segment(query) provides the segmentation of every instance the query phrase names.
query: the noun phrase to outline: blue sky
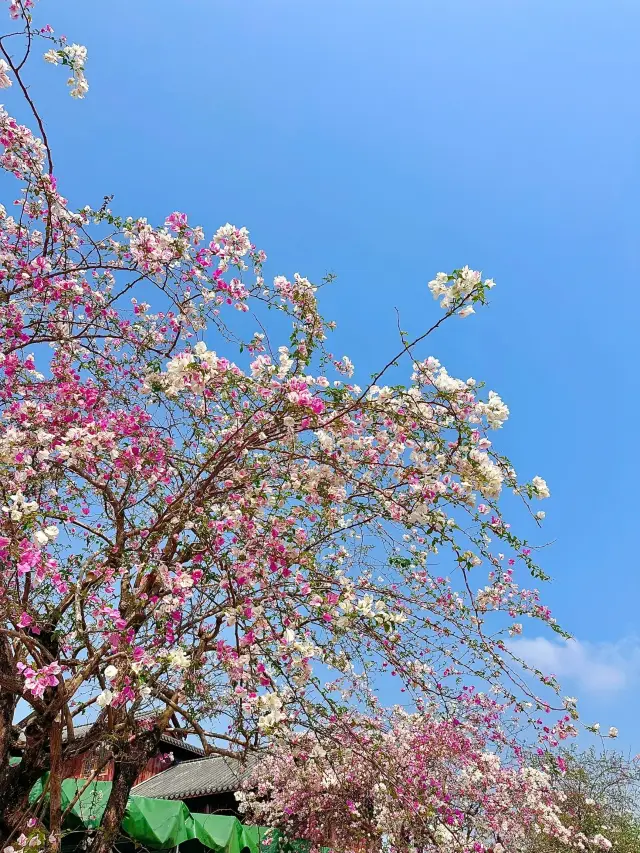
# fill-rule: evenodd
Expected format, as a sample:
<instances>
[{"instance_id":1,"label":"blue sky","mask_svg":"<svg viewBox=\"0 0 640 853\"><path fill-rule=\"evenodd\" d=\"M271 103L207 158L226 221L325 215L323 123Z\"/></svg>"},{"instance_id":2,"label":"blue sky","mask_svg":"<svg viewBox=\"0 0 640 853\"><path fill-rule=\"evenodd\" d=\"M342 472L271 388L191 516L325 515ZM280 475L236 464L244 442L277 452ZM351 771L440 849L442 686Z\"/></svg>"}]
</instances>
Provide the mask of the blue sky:
<instances>
[{"instance_id":1,"label":"blue sky","mask_svg":"<svg viewBox=\"0 0 640 853\"><path fill-rule=\"evenodd\" d=\"M559 674L569 694L579 696L586 719L620 727L622 745L640 753L635 707L640 691L640 637L636 491L640 468L636 444L639 397L637 341L640 166L640 5L634 0L258 0L108 0L68 0L63 4L42 2L37 15L89 49L89 97L78 104L65 95L64 71L36 63L31 78L48 123L61 185L74 204L100 204L103 194L114 193L117 212L158 220L177 208L210 231L227 221L246 226L270 258L272 271L318 278L330 270L339 278L325 297L326 313L339 320L335 352L347 352L366 376L397 346L395 308L405 328L418 333L438 315L426 285L436 272L469 263L497 280L490 307L474 317L452 323L429 347L454 375L483 379L509 403L513 417L496 439L524 477L544 475L553 491L541 540L551 543L542 561L555 580L544 596L580 644L567 649L531 634L527 652Z\"/></svg>"}]
</instances>

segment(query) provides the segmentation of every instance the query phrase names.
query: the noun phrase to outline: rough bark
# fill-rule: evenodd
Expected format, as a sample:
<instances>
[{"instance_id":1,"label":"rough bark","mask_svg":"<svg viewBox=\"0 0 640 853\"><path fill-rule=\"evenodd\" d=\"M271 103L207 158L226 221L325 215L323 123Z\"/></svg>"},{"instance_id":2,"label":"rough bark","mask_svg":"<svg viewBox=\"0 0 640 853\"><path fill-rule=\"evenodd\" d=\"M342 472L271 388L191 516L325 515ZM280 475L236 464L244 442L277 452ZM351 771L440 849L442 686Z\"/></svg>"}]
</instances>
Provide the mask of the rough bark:
<instances>
[{"instance_id":1,"label":"rough bark","mask_svg":"<svg viewBox=\"0 0 640 853\"><path fill-rule=\"evenodd\" d=\"M7 766L10 753L13 743L13 719L17 702L17 696L3 684L0 684L0 768ZM0 635L0 672L9 673L13 671L11 650L7 639Z\"/></svg>"},{"instance_id":2,"label":"rough bark","mask_svg":"<svg viewBox=\"0 0 640 853\"><path fill-rule=\"evenodd\" d=\"M120 835L120 828L125 812L129 794L135 780L157 747L161 736L161 729L155 727L153 730L139 734L134 740L116 753L114 764L114 772L111 791L100 826L87 853L109 853Z\"/></svg>"},{"instance_id":3,"label":"rough bark","mask_svg":"<svg viewBox=\"0 0 640 853\"><path fill-rule=\"evenodd\" d=\"M26 729L27 743L22 752L20 764L10 765L7 756L0 770L0 850L5 846L16 831L20 832L30 810L28 800L29 794L36 781L40 778L47 768L49 756L48 752L50 724Z\"/></svg>"},{"instance_id":4,"label":"rough bark","mask_svg":"<svg viewBox=\"0 0 640 853\"><path fill-rule=\"evenodd\" d=\"M50 849L56 851L60 849L61 827L61 790L63 765L62 760L62 720L60 714L54 721L51 728L50 751L50 771L49 792L50 796L49 811Z\"/></svg>"}]
</instances>

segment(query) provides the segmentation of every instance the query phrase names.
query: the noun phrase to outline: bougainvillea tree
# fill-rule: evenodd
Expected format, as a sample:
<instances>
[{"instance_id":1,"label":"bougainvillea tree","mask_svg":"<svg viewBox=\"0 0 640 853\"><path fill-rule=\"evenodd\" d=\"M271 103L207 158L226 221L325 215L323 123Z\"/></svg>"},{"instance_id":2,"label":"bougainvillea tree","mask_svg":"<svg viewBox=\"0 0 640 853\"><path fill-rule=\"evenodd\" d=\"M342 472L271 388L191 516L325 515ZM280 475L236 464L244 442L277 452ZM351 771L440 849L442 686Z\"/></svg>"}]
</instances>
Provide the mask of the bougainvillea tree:
<instances>
[{"instance_id":1,"label":"bougainvillea tree","mask_svg":"<svg viewBox=\"0 0 640 853\"><path fill-rule=\"evenodd\" d=\"M115 767L110 797L93 851L107 850L116 836L132 782L155 749L170 717L209 752L242 756L286 730L330 737L355 709L382 733L385 694L429 715L417 726L418 757L431 750L430 720L451 732L452 777L466 770L448 713L468 687L485 680L500 694L510 713L540 721L545 750L572 731L568 712L550 720L550 708L527 687L527 676L508 648L508 634L519 633L523 616L556 625L527 579L544 579L526 542L514 532L499 505L502 493L523 503L550 495L542 477L523 482L487 436L509 417L505 402L473 380L458 380L419 347L448 317L457 323L485 302L494 282L467 268L438 276L428 285L442 311L426 333L401 345L371 381L356 384L350 359L330 353L331 326L318 311L318 288L302 275L265 275L266 255L252 244L247 230L227 224L208 233L177 212L159 223L119 216L108 207L71 209L56 175L45 124L25 79L31 58L67 68L72 97L85 97L87 50L34 23L34 0L12 0L9 33L1 39L0 85L29 118L26 125L0 109L0 156L6 205L0 209L0 786L0 834L5 845L60 842L59 772L63 759L98 744ZM50 767L47 811L26 801L33 783ZM505 782L494 767L474 762L498 786L522 783L519 775ZM405 366L405 384L390 384L390 370ZM73 729L88 720L90 731L78 745ZM409 724L389 721L410 737ZM532 526L544 513L529 511Z\"/></svg>"},{"instance_id":2,"label":"bougainvillea tree","mask_svg":"<svg viewBox=\"0 0 640 853\"><path fill-rule=\"evenodd\" d=\"M582 824L568 818L564 794L556 786L560 768L530 761L512 732L506 707L482 692L466 689L444 714L436 705L420 706L414 714L395 708L388 717L342 719L320 739L311 734L292 733L273 744L268 756L261 761L240 794L242 807L252 819L279 827L292 838L307 837L318 850L329 841L334 849L343 850L436 853L440 851L529 851L533 838L541 837L551 849L609 850L612 845L596 826L585 833Z\"/></svg>"}]
</instances>

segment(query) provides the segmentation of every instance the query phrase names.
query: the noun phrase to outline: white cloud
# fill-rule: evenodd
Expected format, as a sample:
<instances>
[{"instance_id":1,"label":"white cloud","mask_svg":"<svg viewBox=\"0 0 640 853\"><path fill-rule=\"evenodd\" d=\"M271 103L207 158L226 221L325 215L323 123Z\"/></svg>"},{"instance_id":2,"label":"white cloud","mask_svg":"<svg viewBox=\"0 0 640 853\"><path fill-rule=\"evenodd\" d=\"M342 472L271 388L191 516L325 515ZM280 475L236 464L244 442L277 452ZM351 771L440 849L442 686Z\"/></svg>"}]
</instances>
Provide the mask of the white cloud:
<instances>
[{"instance_id":1,"label":"white cloud","mask_svg":"<svg viewBox=\"0 0 640 853\"><path fill-rule=\"evenodd\" d=\"M522 638L514 641L510 644L515 654L547 675L554 674L562 684L566 680L570 680L590 692L603 694L620 692L635 683L640 673L640 639L630 638L612 643L595 643L572 640L556 642L540 637L533 639Z\"/></svg>"}]
</instances>

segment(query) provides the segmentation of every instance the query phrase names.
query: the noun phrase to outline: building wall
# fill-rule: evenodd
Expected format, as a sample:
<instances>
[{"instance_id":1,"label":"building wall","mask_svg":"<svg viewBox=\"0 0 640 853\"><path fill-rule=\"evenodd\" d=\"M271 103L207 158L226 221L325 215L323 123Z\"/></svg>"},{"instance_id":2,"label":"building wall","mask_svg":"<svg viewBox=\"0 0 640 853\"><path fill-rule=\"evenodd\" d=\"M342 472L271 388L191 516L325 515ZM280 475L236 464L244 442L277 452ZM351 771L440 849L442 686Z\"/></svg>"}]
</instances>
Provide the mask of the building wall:
<instances>
[{"instance_id":1,"label":"building wall","mask_svg":"<svg viewBox=\"0 0 640 853\"><path fill-rule=\"evenodd\" d=\"M89 778L102 762L101 751L97 750L79 755L65 762L63 766L63 778ZM171 760L166 758L163 753L152 757L137 778L134 784L138 784L150 778L171 765ZM94 778L100 781L111 781L113 777L113 762L109 761Z\"/></svg>"}]
</instances>

